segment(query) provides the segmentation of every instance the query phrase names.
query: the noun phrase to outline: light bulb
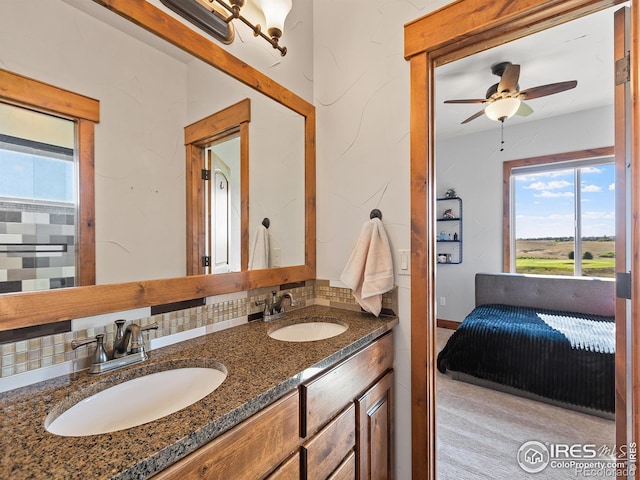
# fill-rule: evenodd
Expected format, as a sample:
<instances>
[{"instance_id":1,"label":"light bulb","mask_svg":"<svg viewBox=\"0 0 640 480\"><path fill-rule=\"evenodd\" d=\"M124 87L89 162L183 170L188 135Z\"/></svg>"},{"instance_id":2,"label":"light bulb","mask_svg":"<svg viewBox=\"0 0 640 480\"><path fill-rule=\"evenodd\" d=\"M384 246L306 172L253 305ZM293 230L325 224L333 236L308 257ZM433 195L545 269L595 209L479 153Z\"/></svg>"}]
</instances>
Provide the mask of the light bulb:
<instances>
[{"instance_id":1,"label":"light bulb","mask_svg":"<svg viewBox=\"0 0 640 480\"><path fill-rule=\"evenodd\" d=\"M518 110L521 103L520 99L508 97L499 99L491 103L485 108L484 112L491 120L498 121L503 121L513 116Z\"/></svg>"},{"instance_id":2,"label":"light bulb","mask_svg":"<svg viewBox=\"0 0 640 480\"><path fill-rule=\"evenodd\" d=\"M265 16L267 31L270 37L275 38L281 38L284 28L284 23L286 18L292 7L292 0L261 0L260 5Z\"/></svg>"}]
</instances>

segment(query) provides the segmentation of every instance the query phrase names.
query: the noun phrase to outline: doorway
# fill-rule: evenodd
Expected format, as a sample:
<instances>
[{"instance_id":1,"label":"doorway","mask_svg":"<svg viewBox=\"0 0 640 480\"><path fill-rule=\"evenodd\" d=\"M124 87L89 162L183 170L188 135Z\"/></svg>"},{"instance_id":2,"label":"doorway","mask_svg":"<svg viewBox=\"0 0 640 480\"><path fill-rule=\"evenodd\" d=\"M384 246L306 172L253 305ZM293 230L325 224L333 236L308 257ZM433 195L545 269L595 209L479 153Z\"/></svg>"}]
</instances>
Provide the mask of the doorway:
<instances>
[{"instance_id":1,"label":"doorway","mask_svg":"<svg viewBox=\"0 0 640 480\"><path fill-rule=\"evenodd\" d=\"M412 294L412 425L413 459L412 466L414 478L436 478L435 459L435 376L434 367L436 319L435 264L435 230L434 226L435 204L435 136L433 95L435 67L509 41L600 10L620 2L571 2L533 1L526 4L503 1L489 3L476 0L464 0L450 5L405 26L405 58L411 61L411 85L412 91L411 112L412 262L411 290L420 294ZM632 160L637 147L637 141L634 135L631 140ZM637 105L633 103L630 118L637 119ZM636 430L635 417L631 417L632 431ZM636 80L631 83L632 94L637 88ZM638 270L638 266L633 263L632 273ZM638 8L634 0L632 10ZM632 49L631 58L636 54ZM622 369L626 362L622 359Z\"/></svg>"}]
</instances>

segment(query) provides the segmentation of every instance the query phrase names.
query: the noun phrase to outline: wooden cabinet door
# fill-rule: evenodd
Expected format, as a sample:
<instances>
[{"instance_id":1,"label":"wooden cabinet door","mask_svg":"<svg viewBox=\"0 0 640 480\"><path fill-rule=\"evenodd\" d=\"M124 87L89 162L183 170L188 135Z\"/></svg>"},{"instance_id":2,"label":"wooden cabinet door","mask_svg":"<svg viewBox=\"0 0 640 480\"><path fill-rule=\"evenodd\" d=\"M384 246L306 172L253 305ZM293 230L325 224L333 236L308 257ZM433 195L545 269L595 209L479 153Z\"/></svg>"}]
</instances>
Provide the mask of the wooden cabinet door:
<instances>
[{"instance_id":1,"label":"wooden cabinet door","mask_svg":"<svg viewBox=\"0 0 640 480\"><path fill-rule=\"evenodd\" d=\"M254 480L261 479L295 451L299 444L298 432L299 426L299 396L296 390L267 407L221 436L155 476L153 480L227 480L231 479Z\"/></svg>"},{"instance_id":2,"label":"wooden cabinet door","mask_svg":"<svg viewBox=\"0 0 640 480\"><path fill-rule=\"evenodd\" d=\"M394 380L393 371L390 371L356 401L358 472L358 479L363 480L389 480L393 478L394 467L393 456L393 384Z\"/></svg>"},{"instance_id":3,"label":"wooden cabinet door","mask_svg":"<svg viewBox=\"0 0 640 480\"><path fill-rule=\"evenodd\" d=\"M335 418L315 436L302 446L303 462L306 480L315 480L326 479L344 460L356 445L356 428L355 409L352 402L351 405Z\"/></svg>"},{"instance_id":4,"label":"wooden cabinet door","mask_svg":"<svg viewBox=\"0 0 640 480\"><path fill-rule=\"evenodd\" d=\"M287 460L270 475L267 478L267 480L300 480L301 476L300 463L300 454L301 453L297 452Z\"/></svg>"},{"instance_id":5,"label":"wooden cabinet door","mask_svg":"<svg viewBox=\"0 0 640 480\"><path fill-rule=\"evenodd\" d=\"M356 457L355 452L351 452L338 468L336 469L328 479L329 480L356 480Z\"/></svg>"},{"instance_id":6,"label":"wooden cabinet door","mask_svg":"<svg viewBox=\"0 0 640 480\"><path fill-rule=\"evenodd\" d=\"M301 437L305 438L314 433L377 380L386 371L392 368L394 359L393 340L393 335L389 333L320 376L301 386L302 407L301 426Z\"/></svg>"}]
</instances>

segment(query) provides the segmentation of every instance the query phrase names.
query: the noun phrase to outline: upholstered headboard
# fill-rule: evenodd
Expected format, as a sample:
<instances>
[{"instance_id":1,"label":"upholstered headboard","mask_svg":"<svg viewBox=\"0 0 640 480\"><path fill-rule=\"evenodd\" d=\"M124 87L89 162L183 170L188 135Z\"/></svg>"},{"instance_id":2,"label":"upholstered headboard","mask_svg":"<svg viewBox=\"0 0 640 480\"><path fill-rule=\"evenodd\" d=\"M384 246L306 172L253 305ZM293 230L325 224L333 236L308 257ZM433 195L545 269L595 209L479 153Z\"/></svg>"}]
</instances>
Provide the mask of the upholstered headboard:
<instances>
[{"instance_id":1,"label":"upholstered headboard","mask_svg":"<svg viewBox=\"0 0 640 480\"><path fill-rule=\"evenodd\" d=\"M569 277L515 274L493 274L477 273L475 280L475 286L476 306L487 304L500 304L542 308L561 311L585 313L606 316L615 316L615 283L613 279L608 279L585 277Z\"/></svg>"}]
</instances>

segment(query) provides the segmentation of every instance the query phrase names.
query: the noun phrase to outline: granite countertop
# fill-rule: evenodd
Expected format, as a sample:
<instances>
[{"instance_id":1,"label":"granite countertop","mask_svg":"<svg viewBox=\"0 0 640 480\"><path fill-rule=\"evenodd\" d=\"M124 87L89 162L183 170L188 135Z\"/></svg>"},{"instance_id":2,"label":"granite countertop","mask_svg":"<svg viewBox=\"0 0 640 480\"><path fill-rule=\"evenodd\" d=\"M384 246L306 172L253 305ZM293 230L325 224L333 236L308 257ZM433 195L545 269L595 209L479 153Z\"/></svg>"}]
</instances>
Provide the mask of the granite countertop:
<instances>
[{"instance_id":1,"label":"granite countertop","mask_svg":"<svg viewBox=\"0 0 640 480\"><path fill-rule=\"evenodd\" d=\"M398 322L395 317L376 318L369 314L318 306L311 306L287 313L287 318L267 323L257 321L151 351L147 362L97 376L89 376L86 371L57 378L4 393L0 399L2 415L0 478L23 479L144 479L165 468L273 402L318 372L318 368L329 367L363 347L393 328ZM122 431L86 437L64 437L51 434L44 429L44 419L56 406L69 405L84 397L141 374L188 366L209 365L213 360L227 367L228 377L212 394L184 409L158 420ZM299 321L311 316L337 317L350 328L342 334L325 340L300 343L281 342L268 337L268 330ZM127 402L123 397L122 408L126 408Z\"/></svg>"}]
</instances>

